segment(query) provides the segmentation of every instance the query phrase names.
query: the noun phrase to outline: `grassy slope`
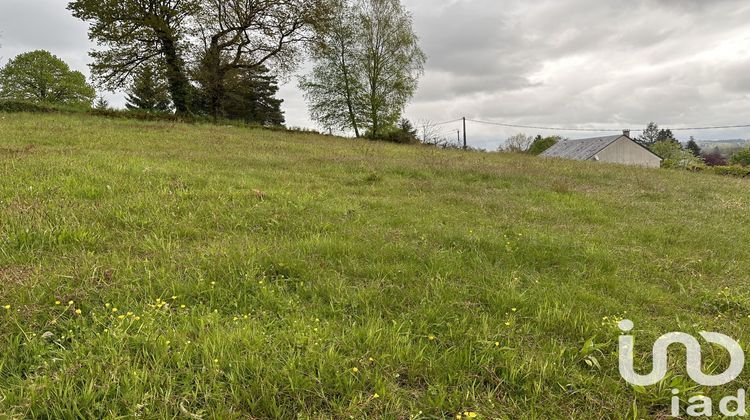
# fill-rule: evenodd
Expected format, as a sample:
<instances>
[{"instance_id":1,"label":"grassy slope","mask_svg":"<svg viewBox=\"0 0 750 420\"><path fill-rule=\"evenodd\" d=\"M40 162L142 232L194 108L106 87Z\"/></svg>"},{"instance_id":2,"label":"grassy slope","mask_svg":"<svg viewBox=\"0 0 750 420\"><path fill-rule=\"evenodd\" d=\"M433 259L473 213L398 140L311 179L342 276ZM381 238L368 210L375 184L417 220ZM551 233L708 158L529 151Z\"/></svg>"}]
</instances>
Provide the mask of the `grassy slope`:
<instances>
[{"instance_id":1,"label":"grassy slope","mask_svg":"<svg viewBox=\"0 0 750 420\"><path fill-rule=\"evenodd\" d=\"M746 181L668 171L646 170L586 163L552 162L527 157L456 152L254 130L132 122L68 116L0 115L0 305L12 305L0 313L0 411L13 415L56 417L79 415L98 417L133 414L164 418L190 413L212 417L316 417L339 416L440 417L473 410L483 417L590 417L664 414L669 392L634 393L618 376L615 317L634 319L644 356L656 336L668 331L719 330L749 343L748 317L750 187ZM602 369L588 366L581 348L590 337L603 348L594 354Z\"/></svg>"}]
</instances>

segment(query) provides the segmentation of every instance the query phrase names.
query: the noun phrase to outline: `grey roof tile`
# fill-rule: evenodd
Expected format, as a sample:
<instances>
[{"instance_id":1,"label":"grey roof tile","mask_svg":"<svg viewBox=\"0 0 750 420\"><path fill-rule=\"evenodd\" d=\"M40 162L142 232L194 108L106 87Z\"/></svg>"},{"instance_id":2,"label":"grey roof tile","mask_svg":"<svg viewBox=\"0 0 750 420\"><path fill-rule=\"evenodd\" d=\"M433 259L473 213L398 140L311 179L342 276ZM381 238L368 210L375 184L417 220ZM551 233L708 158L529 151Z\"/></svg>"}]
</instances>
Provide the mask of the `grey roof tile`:
<instances>
[{"instance_id":1,"label":"grey roof tile","mask_svg":"<svg viewBox=\"0 0 750 420\"><path fill-rule=\"evenodd\" d=\"M620 135L563 141L559 142L555 145L540 155L546 157L553 157L577 160L586 160L590 159L616 141L625 136Z\"/></svg>"}]
</instances>

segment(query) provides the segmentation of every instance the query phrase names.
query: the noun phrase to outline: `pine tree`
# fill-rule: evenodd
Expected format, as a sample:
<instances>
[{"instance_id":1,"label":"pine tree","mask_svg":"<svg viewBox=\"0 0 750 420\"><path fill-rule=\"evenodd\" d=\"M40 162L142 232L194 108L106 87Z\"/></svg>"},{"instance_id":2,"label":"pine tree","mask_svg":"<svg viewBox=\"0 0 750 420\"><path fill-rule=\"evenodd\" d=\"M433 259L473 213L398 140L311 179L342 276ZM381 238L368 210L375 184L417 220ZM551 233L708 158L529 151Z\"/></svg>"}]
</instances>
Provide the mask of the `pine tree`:
<instances>
[{"instance_id":1,"label":"pine tree","mask_svg":"<svg viewBox=\"0 0 750 420\"><path fill-rule=\"evenodd\" d=\"M94 109L98 110L103 111L109 110L110 106L108 101L102 96L99 96L96 100L94 104Z\"/></svg>"},{"instance_id":2,"label":"pine tree","mask_svg":"<svg viewBox=\"0 0 750 420\"><path fill-rule=\"evenodd\" d=\"M167 84L159 77L158 73L153 66L146 65L135 74L133 82L128 92L126 107L131 110L141 110L149 112L167 112L171 111L171 102L169 98L169 92Z\"/></svg>"},{"instance_id":3,"label":"pine tree","mask_svg":"<svg viewBox=\"0 0 750 420\"><path fill-rule=\"evenodd\" d=\"M694 156L699 157L702 155L702 150L693 137L691 136L689 141L686 146L686 149L690 151Z\"/></svg>"},{"instance_id":4,"label":"pine tree","mask_svg":"<svg viewBox=\"0 0 750 420\"><path fill-rule=\"evenodd\" d=\"M283 125L285 121L281 106L284 101L275 97L279 89L276 77L270 74L268 69L262 66L256 70L243 70L235 72L225 80L225 96L223 102L223 113L226 118L240 120L250 123L254 123L267 126L274 126Z\"/></svg>"}]
</instances>

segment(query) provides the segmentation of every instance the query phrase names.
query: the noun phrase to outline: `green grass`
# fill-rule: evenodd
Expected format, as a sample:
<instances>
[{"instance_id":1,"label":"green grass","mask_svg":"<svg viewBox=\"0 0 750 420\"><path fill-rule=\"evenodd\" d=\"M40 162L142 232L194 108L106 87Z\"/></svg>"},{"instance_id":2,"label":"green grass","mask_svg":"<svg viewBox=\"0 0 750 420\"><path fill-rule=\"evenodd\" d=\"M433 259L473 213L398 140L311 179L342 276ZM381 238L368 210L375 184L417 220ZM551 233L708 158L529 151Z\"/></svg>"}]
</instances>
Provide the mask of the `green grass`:
<instances>
[{"instance_id":1,"label":"green grass","mask_svg":"<svg viewBox=\"0 0 750 420\"><path fill-rule=\"evenodd\" d=\"M617 372L617 318L634 319L642 369L650 367L650 347L657 336L670 331L714 330L750 343L750 182L701 174L557 161L498 154L469 153L240 128L111 120L83 116L0 114L0 306L0 356L0 412L10 417L71 418L110 418L135 415L147 418L328 418L332 417L441 418L474 411L482 418L539 418L662 417L669 413L670 384L636 393ZM676 359L671 382L689 392L725 395L731 390L694 389L679 379L685 370ZM715 350L713 359L725 362L726 356Z\"/></svg>"}]
</instances>

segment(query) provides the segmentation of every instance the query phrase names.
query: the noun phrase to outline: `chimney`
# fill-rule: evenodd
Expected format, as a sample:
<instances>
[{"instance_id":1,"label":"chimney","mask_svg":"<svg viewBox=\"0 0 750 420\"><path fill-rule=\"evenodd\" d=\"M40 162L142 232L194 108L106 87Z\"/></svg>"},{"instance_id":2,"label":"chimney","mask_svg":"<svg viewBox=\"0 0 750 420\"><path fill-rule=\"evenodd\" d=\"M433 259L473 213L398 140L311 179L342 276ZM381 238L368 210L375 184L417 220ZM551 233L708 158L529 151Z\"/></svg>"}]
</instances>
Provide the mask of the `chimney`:
<instances>
[{"instance_id":1,"label":"chimney","mask_svg":"<svg viewBox=\"0 0 750 420\"><path fill-rule=\"evenodd\" d=\"M631 131L628 129L624 130L623 131L623 135L629 138L630 138Z\"/></svg>"}]
</instances>

